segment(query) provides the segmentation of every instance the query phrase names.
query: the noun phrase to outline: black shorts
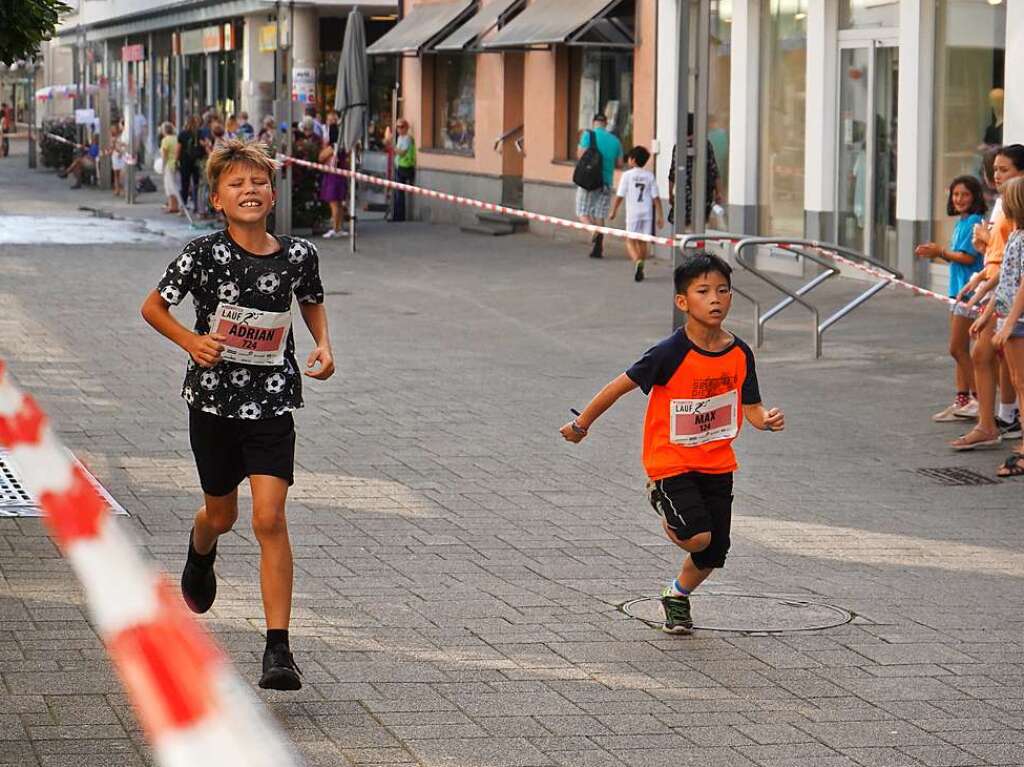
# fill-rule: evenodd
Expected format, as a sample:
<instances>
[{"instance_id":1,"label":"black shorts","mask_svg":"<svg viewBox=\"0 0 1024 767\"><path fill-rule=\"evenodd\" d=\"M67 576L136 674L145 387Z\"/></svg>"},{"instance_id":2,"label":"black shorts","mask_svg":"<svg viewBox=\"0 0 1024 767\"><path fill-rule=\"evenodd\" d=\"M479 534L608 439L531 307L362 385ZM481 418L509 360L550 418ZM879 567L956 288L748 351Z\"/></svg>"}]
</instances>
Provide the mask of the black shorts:
<instances>
[{"instance_id":1,"label":"black shorts","mask_svg":"<svg viewBox=\"0 0 1024 767\"><path fill-rule=\"evenodd\" d=\"M705 550L691 554L694 563L703 569L723 567L730 544L733 479L732 473L712 474L690 472L655 481L650 484L650 502L672 531L682 541L702 533L711 532L711 542Z\"/></svg>"},{"instance_id":2,"label":"black shorts","mask_svg":"<svg viewBox=\"0 0 1024 767\"><path fill-rule=\"evenodd\" d=\"M216 497L224 496L233 492L245 477L253 475L267 475L282 478L293 484L294 474L295 431L293 418L290 412L269 419L249 420L222 417L189 408L189 423L190 441L204 494Z\"/></svg>"}]
</instances>

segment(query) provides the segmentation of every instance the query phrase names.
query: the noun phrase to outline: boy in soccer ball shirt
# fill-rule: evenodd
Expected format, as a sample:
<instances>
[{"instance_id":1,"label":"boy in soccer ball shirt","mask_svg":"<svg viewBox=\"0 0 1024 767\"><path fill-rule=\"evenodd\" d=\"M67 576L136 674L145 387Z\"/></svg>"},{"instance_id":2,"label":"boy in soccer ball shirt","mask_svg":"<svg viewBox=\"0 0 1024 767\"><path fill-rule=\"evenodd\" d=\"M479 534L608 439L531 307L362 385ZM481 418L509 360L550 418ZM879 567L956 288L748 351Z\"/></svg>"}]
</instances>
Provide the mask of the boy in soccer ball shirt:
<instances>
[{"instance_id":1,"label":"boy in soccer ball shirt","mask_svg":"<svg viewBox=\"0 0 1024 767\"><path fill-rule=\"evenodd\" d=\"M629 169L622 175L610 215L610 219L615 219L623 200L626 200L626 232L650 235L654 234L655 216L658 229L664 226L663 212L654 174L645 168L650 158L650 153L645 147L636 146L627 155ZM626 245L628 254L634 265L634 281L641 282L644 278L644 267L648 252L648 243L641 240L628 239Z\"/></svg>"},{"instance_id":2,"label":"boy in soccer ball shirt","mask_svg":"<svg viewBox=\"0 0 1024 767\"><path fill-rule=\"evenodd\" d=\"M227 229L189 242L142 305L142 315L155 329L190 354L182 395L188 405L190 438L205 501L195 516L181 582L184 600L195 613L207 612L216 597L215 559L217 537L231 530L238 516L238 485L248 476L253 500L253 529L260 546L260 581L267 626L267 640L259 687L286 690L301 688L300 672L289 649L288 632L292 600L293 563L285 516L286 495L293 480L295 436L292 411L302 406L301 381L290 320L293 294L317 348L308 357L305 375L324 381L335 372L316 248L304 239L270 236L265 225L276 198L272 183L276 165L257 144L228 139L212 152L207 164L211 205L227 219ZM191 292L196 313L194 331L184 327L169 310ZM253 317L270 318L271 329L258 327Z\"/></svg>"},{"instance_id":3,"label":"boy in soccer ball shirt","mask_svg":"<svg viewBox=\"0 0 1024 767\"><path fill-rule=\"evenodd\" d=\"M564 439L578 444L587 434L593 423L622 396L639 387L649 398L643 437L643 461L649 477L650 501L661 517L668 539L688 553L676 580L661 593L665 613L664 632L675 634L692 634L689 595L717 568L723 567L730 542L733 473L738 465L731 445L741 427L743 417L759 430L780 431L785 427L783 412L762 407L752 351L743 341L721 328L731 305L731 268L719 258L700 251L677 268L674 275L677 308L687 313L688 323L645 353L639 361L603 388L576 419L561 428Z\"/></svg>"}]
</instances>

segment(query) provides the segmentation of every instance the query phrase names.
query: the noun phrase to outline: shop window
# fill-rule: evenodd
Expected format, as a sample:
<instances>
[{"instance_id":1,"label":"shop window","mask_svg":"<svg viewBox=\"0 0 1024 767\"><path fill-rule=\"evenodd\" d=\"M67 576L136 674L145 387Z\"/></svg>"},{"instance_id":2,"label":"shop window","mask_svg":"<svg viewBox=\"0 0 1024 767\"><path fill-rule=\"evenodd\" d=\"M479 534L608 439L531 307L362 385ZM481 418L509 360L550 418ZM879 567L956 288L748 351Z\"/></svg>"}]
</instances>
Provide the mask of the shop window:
<instances>
[{"instance_id":1,"label":"shop window","mask_svg":"<svg viewBox=\"0 0 1024 767\"><path fill-rule=\"evenodd\" d=\"M476 57L471 55L442 55L436 57L434 69L433 140L434 148L471 155L474 149L475 115Z\"/></svg>"},{"instance_id":2,"label":"shop window","mask_svg":"<svg viewBox=\"0 0 1024 767\"><path fill-rule=\"evenodd\" d=\"M710 51L709 93L707 135L715 157L718 174L717 181L717 192L724 204L728 197L728 182L730 151L729 143L731 83L731 39L733 4L731 0L718 0L712 3Z\"/></svg>"},{"instance_id":3,"label":"shop window","mask_svg":"<svg viewBox=\"0 0 1024 767\"><path fill-rule=\"evenodd\" d=\"M993 5L986 0L941 0L938 10L936 52L936 103L934 179L933 198L937 240L947 242L955 222L946 213L946 186L958 175L982 176L983 157L986 151L1003 143L1003 113L1006 36L1006 4ZM988 188L989 204L994 201L994 190Z\"/></svg>"},{"instance_id":4,"label":"shop window","mask_svg":"<svg viewBox=\"0 0 1024 767\"><path fill-rule=\"evenodd\" d=\"M805 120L807 45L806 12L799 10L798 4L789 0L764 0L761 42L759 197L761 214L760 229L766 235L802 236L804 230Z\"/></svg>"},{"instance_id":5,"label":"shop window","mask_svg":"<svg viewBox=\"0 0 1024 767\"><path fill-rule=\"evenodd\" d=\"M570 49L569 84L569 132L568 143L570 159L575 158L576 149L582 132L591 128L594 115L602 112L608 119L608 130L617 135L626 150L633 146L633 89L634 53L630 51L574 47Z\"/></svg>"}]
</instances>

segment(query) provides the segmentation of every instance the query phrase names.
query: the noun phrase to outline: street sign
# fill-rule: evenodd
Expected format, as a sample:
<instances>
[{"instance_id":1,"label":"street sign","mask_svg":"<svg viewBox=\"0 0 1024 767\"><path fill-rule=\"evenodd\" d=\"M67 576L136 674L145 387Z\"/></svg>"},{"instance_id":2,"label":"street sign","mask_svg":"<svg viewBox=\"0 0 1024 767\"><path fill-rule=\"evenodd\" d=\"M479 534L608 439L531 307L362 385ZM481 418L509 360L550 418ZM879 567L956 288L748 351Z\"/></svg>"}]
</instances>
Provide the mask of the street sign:
<instances>
[{"instance_id":1,"label":"street sign","mask_svg":"<svg viewBox=\"0 0 1024 767\"><path fill-rule=\"evenodd\" d=\"M121 57L123 62L140 62L145 61L145 47L141 44L137 44L133 45L126 45L122 47L122 55Z\"/></svg>"}]
</instances>

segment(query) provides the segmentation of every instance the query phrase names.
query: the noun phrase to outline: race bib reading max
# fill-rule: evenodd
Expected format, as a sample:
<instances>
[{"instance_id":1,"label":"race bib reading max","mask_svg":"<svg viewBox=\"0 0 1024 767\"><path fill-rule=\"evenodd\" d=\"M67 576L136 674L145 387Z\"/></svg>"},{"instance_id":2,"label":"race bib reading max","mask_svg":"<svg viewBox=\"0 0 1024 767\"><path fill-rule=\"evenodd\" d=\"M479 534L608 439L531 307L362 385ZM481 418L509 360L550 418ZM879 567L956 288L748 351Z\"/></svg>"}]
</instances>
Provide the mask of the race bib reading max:
<instances>
[{"instance_id":1,"label":"race bib reading max","mask_svg":"<svg viewBox=\"0 0 1024 767\"><path fill-rule=\"evenodd\" d=\"M212 332L226 337L222 359L231 362L253 365L275 366L283 364L285 346L291 323L291 312L268 312L224 303L220 303L215 314Z\"/></svg>"},{"instance_id":2,"label":"race bib reading max","mask_svg":"<svg viewBox=\"0 0 1024 767\"><path fill-rule=\"evenodd\" d=\"M738 392L733 390L720 395L703 399L672 399L670 406L670 422L671 426L670 441L674 444L690 447L701 445L718 440L735 438L738 432Z\"/></svg>"}]
</instances>

